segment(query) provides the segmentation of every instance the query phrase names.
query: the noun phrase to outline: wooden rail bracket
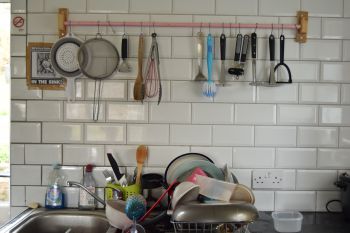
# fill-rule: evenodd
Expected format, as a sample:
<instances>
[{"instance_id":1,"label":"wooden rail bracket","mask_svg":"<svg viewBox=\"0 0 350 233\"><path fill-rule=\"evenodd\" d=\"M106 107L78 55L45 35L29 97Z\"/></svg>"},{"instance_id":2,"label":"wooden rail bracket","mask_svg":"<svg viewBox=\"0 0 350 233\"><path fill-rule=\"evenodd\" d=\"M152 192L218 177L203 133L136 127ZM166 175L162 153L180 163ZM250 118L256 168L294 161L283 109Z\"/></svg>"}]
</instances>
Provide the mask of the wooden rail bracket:
<instances>
[{"instance_id":1,"label":"wooden rail bracket","mask_svg":"<svg viewBox=\"0 0 350 233\"><path fill-rule=\"evenodd\" d=\"M308 12L306 11L298 11L297 14L297 24L300 25L300 28L298 28L295 41L301 43L306 43L307 39L308 23Z\"/></svg>"},{"instance_id":2,"label":"wooden rail bracket","mask_svg":"<svg viewBox=\"0 0 350 233\"><path fill-rule=\"evenodd\" d=\"M67 31L67 25L66 27L65 23L68 19L68 9L66 8L59 8L58 15L58 32L59 38L60 38L66 35Z\"/></svg>"}]
</instances>

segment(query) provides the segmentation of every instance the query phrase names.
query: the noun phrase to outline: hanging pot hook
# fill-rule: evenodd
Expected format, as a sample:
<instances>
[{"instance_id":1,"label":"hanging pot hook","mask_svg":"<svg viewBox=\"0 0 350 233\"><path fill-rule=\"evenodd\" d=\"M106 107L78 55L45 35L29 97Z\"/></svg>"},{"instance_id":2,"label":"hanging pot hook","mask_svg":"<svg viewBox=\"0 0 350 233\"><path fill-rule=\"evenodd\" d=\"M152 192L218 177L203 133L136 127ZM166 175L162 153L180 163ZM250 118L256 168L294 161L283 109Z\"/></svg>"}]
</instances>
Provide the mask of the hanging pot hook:
<instances>
[{"instance_id":1,"label":"hanging pot hook","mask_svg":"<svg viewBox=\"0 0 350 233\"><path fill-rule=\"evenodd\" d=\"M222 34L224 34L224 26L225 26L223 21L222 26Z\"/></svg>"},{"instance_id":2,"label":"hanging pot hook","mask_svg":"<svg viewBox=\"0 0 350 233\"><path fill-rule=\"evenodd\" d=\"M141 27L140 28L140 34L143 34L143 22L140 22Z\"/></svg>"},{"instance_id":3,"label":"hanging pot hook","mask_svg":"<svg viewBox=\"0 0 350 233\"><path fill-rule=\"evenodd\" d=\"M273 33L274 26L272 22L271 27L271 36Z\"/></svg>"},{"instance_id":4,"label":"hanging pot hook","mask_svg":"<svg viewBox=\"0 0 350 233\"><path fill-rule=\"evenodd\" d=\"M240 23L238 23L239 33L240 34L241 33L240 28Z\"/></svg>"},{"instance_id":5,"label":"hanging pot hook","mask_svg":"<svg viewBox=\"0 0 350 233\"><path fill-rule=\"evenodd\" d=\"M68 21L69 25L69 32L71 33L72 30L71 29L72 25L71 20Z\"/></svg>"},{"instance_id":6,"label":"hanging pot hook","mask_svg":"<svg viewBox=\"0 0 350 233\"><path fill-rule=\"evenodd\" d=\"M202 25L203 23L201 21L200 26L200 32L202 32Z\"/></svg>"},{"instance_id":7,"label":"hanging pot hook","mask_svg":"<svg viewBox=\"0 0 350 233\"><path fill-rule=\"evenodd\" d=\"M282 34L281 35L285 34L284 33L284 24L282 24Z\"/></svg>"},{"instance_id":8,"label":"hanging pot hook","mask_svg":"<svg viewBox=\"0 0 350 233\"><path fill-rule=\"evenodd\" d=\"M100 32L100 21L97 22L97 28L98 26L97 30L98 28L97 32L98 31L96 35L96 38L100 37L101 39L102 36Z\"/></svg>"},{"instance_id":9,"label":"hanging pot hook","mask_svg":"<svg viewBox=\"0 0 350 233\"><path fill-rule=\"evenodd\" d=\"M153 22L153 33L157 33L155 31L155 22Z\"/></svg>"},{"instance_id":10,"label":"hanging pot hook","mask_svg":"<svg viewBox=\"0 0 350 233\"><path fill-rule=\"evenodd\" d=\"M254 33L256 33L258 27L258 23L257 22L255 28Z\"/></svg>"},{"instance_id":11,"label":"hanging pot hook","mask_svg":"<svg viewBox=\"0 0 350 233\"><path fill-rule=\"evenodd\" d=\"M232 23L230 23L230 36L234 36L232 34Z\"/></svg>"}]
</instances>

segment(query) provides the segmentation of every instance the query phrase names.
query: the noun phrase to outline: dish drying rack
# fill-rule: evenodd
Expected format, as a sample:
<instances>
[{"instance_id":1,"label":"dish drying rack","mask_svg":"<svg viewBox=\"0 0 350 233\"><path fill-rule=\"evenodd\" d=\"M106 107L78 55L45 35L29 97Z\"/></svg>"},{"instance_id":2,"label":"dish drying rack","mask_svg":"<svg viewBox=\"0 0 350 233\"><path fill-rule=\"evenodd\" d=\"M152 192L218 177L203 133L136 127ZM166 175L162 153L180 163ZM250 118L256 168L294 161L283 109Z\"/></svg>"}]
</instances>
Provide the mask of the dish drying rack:
<instances>
[{"instance_id":1,"label":"dish drying rack","mask_svg":"<svg viewBox=\"0 0 350 233\"><path fill-rule=\"evenodd\" d=\"M175 233L250 233L249 229L248 228L249 224L231 223L233 222L225 223L221 222L213 223L206 223L184 222L173 221L173 220L170 222L173 224L174 230Z\"/></svg>"}]
</instances>

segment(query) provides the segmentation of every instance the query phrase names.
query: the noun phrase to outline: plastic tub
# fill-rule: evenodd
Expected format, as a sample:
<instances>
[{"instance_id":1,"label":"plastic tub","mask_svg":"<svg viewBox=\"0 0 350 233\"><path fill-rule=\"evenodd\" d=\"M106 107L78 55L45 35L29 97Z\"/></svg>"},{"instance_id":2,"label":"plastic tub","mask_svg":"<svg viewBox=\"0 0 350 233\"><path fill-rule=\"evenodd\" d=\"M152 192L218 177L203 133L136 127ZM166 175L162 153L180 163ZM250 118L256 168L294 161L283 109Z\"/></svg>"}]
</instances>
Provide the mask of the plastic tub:
<instances>
[{"instance_id":1,"label":"plastic tub","mask_svg":"<svg viewBox=\"0 0 350 233\"><path fill-rule=\"evenodd\" d=\"M296 211L281 211L277 212L273 212L272 215L275 230L279 232L300 232L302 224L303 216L300 212Z\"/></svg>"}]
</instances>

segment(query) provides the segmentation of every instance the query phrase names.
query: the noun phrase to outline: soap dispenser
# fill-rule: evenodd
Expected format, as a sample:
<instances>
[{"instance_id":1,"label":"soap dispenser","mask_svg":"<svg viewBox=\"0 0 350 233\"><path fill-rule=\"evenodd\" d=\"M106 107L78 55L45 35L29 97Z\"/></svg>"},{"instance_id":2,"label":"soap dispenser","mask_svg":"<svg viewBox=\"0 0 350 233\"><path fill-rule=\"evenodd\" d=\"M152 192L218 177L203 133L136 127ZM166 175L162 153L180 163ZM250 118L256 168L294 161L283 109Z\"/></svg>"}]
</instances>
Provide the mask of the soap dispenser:
<instances>
[{"instance_id":1,"label":"soap dispenser","mask_svg":"<svg viewBox=\"0 0 350 233\"><path fill-rule=\"evenodd\" d=\"M64 194L62 190L62 186L61 185L64 179L63 175L61 173L59 164L54 164L53 166L53 170L50 172L49 177L49 181L46 193L45 202L45 207L51 209L60 209L64 208Z\"/></svg>"}]
</instances>

